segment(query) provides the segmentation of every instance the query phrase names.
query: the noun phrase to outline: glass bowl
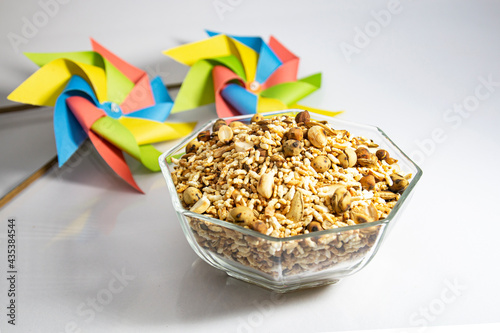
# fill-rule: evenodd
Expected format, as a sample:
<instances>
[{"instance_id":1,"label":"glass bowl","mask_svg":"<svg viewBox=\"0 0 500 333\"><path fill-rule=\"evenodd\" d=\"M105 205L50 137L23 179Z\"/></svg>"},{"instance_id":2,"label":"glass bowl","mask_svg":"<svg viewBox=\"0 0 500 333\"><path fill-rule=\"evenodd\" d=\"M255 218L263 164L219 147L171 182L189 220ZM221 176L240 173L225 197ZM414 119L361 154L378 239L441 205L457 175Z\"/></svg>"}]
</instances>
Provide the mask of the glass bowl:
<instances>
[{"instance_id":1,"label":"glass bowl","mask_svg":"<svg viewBox=\"0 0 500 333\"><path fill-rule=\"evenodd\" d=\"M272 237L232 223L195 213L183 207L171 176L174 166L170 157L178 157L185 153L185 146L202 131L211 129L216 119L207 123L196 132L185 138L179 145L160 155L159 162L169 190L171 199L183 231L190 245L197 254L210 265L226 272L229 276L270 289L276 292L286 292L299 289L315 287L335 283L347 276L354 274L368 264L376 253L387 233L400 217L403 209L408 203L416 185L422 174L421 169L414 163L395 145L383 131L376 127L349 122L311 112L311 119L328 122L334 129L345 129L355 136L363 136L374 141L379 147L388 151L391 156L397 159L402 172L413 174L410 183L386 218L373 222L319 231L283 238ZM264 113L263 117L268 117L286 114L294 116L302 110L285 110L283 111ZM236 120L247 124L253 115L244 115L224 119L229 123Z\"/></svg>"}]
</instances>

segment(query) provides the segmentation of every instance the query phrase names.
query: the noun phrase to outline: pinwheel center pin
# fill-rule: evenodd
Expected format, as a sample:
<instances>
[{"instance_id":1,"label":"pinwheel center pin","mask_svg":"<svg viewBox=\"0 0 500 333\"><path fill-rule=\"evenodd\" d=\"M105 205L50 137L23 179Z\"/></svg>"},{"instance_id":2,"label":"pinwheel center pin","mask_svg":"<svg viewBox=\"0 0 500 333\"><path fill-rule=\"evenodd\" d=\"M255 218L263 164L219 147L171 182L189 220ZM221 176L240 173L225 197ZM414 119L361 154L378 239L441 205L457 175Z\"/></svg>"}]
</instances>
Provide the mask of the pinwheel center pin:
<instances>
[{"instance_id":1,"label":"pinwheel center pin","mask_svg":"<svg viewBox=\"0 0 500 333\"><path fill-rule=\"evenodd\" d=\"M117 103L111 102L105 102L103 103L102 104L102 108L109 117L117 119L121 117L122 115L122 111L120 107Z\"/></svg>"},{"instance_id":2,"label":"pinwheel center pin","mask_svg":"<svg viewBox=\"0 0 500 333\"><path fill-rule=\"evenodd\" d=\"M261 85L256 81L252 81L254 82L247 83L247 89L252 92L254 93L258 93L261 89Z\"/></svg>"}]
</instances>

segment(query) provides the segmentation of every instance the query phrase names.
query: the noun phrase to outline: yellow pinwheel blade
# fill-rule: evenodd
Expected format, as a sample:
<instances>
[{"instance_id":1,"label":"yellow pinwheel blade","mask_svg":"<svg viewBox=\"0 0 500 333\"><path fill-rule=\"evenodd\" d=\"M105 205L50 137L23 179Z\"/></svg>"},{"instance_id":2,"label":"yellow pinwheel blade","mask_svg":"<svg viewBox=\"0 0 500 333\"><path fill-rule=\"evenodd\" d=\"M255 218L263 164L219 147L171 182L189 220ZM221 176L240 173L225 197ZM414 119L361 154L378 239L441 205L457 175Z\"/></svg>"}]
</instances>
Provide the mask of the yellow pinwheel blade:
<instances>
[{"instance_id":1,"label":"yellow pinwheel blade","mask_svg":"<svg viewBox=\"0 0 500 333\"><path fill-rule=\"evenodd\" d=\"M74 75L79 75L84 79L92 86L97 97L100 102L104 102L107 96L106 79L104 70L98 67L60 58L52 61L38 70L13 91L7 98L13 101L35 105L54 106L57 99L64 89L70 78Z\"/></svg>"},{"instance_id":2,"label":"yellow pinwheel blade","mask_svg":"<svg viewBox=\"0 0 500 333\"><path fill-rule=\"evenodd\" d=\"M331 111L320 109L314 108L307 106L296 104L294 104L289 107L291 108L295 108L305 110L307 110L311 112L328 116L335 116L340 114L344 112L345 111Z\"/></svg>"},{"instance_id":3,"label":"yellow pinwheel blade","mask_svg":"<svg viewBox=\"0 0 500 333\"><path fill-rule=\"evenodd\" d=\"M288 108L284 103L277 99L270 98L266 98L261 96L259 96L257 104L257 112L260 113L273 111L284 110Z\"/></svg>"},{"instance_id":4,"label":"yellow pinwheel blade","mask_svg":"<svg viewBox=\"0 0 500 333\"><path fill-rule=\"evenodd\" d=\"M208 59L228 56L233 55L239 59L245 70L246 78L242 78L249 82L255 80L258 58L259 56L257 52L249 47L225 35L219 35L200 41L191 43L163 51L164 54L185 65L191 66L198 61L204 59Z\"/></svg>"},{"instance_id":5,"label":"yellow pinwheel blade","mask_svg":"<svg viewBox=\"0 0 500 333\"><path fill-rule=\"evenodd\" d=\"M163 141L173 140L188 135L194 128L196 124L195 122L191 123L167 123L169 122L162 123L141 118L125 117L120 117L119 122L129 130L135 138L138 145L150 144Z\"/></svg>"}]
</instances>

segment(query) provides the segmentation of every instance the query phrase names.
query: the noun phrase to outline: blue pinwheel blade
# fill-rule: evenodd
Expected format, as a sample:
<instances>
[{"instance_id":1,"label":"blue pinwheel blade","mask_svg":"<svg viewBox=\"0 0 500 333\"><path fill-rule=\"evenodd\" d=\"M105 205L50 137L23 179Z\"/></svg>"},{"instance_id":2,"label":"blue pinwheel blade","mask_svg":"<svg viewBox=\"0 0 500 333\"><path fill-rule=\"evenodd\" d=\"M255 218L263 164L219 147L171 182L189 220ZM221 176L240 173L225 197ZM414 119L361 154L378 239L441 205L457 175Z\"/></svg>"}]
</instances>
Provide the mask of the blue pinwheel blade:
<instances>
[{"instance_id":1,"label":"blue pinwheel blade","mask_svg":"<svg viewBox=\"0 0 500 333\"><path fill-rule=\"evenodd\" d=\"M164 84L161 78L162 77L157 76L150 82L154 98L156 103L169 103L167 102L173 103L173 101L169 94L167 89Z\"/></svg>"},{"instance_id":2,"label":"blue pinwheel blade","mask_svg":"<svg viewBox=\"0 0 500 333\"><path fill-rule=\"evenodd\" d=\"M282 65L282 62L272 50L264 41L261 37L242 36L226 35L251 48L256 51L259 55L256 71L256 75L255 80L261 84L265 82L269 77L278 67ZM211 37L221 34L216 32L206 30L207 34Z\"/></svg>"},{"instance_id":3,"label":"blue pinwheel blade","mask_svg":"<svg viewBox=\"0 0 500 333\"><path fill-rule=\"evenodd\" d=\"M262 46L260 52L259 58L256 71L256 81L261 84L265 82L269 77L278 67L282 65L281 61L271 49L270 49L268 45L262 42Z\"/></svg>"},{"instance_id":4,"label":"blue pinwheel blade","mask_svg":"<svg viewBox=\"0 0 500 333\"><path fill-rule=\"evenodd\" d=\"M225 101L235 108L239 113L244 114L255 114L257 109L258 96L248 91L243 87L239 85L235 84L229 84L221 91L221 95Z\"/></svg>"},{"instance_id":5,"label":"blue pinwheel blade","mask_svg":"<svg viewBox=\"0 0 500 333\"><path fill-rule=\"evenodd\" d=\"M153 106L149 107L127 114L126 117L140 118L144 119L157 121L160 122L164 122L170 113L171 109L172 109L173 103L160 103ZM167 116L165 117L165 113Z\"/></svg>"},{"instance_id":6,"label":"blue pinwheel blade","mask_svg":"<svg viewBox=\"0 0 500 333\"><path fill-rule=\"evenodd\" d=\"M76 151L87 137L87 135L76 118L66 104L66 98L74 96L80 96L90 100L96 103L98 103L97 99L90 85L82 78L80 76L74 75L70 79L63 92L56 101L54 109L54 121L53 119L56 146L59 166L64 165L67 161Z\"/></svg>"},{"instance_id":7,"label":"blue pinwheel blade","mask_svg":"<svg viewBox=\"0 0 500 333\"><path fill-rule=\"evenodd\" d=\"M70 79L63 92L68 95L65 97L76 96L81 96L87 98L95 104L99 103L97 98L93 89L86 80L81 77L77 75L73 75Z\"/></svg>"},{"instance_id":8,"label":"blue pinwheel blade","mask_svg":"<svg viewBox=\"0 0 500 333\"><path fill-rule=\"evenodd\" d=\"M146 119L150 120L154 120L160 122L165 122L168 117L169 116L173 106L173 101L168 93L168 92L160 77L157 77L150 82L150 83L153 94L155 101L155 105L136 111L129 113L126 117L133 117Z\"/></svg>"}]
</instances>

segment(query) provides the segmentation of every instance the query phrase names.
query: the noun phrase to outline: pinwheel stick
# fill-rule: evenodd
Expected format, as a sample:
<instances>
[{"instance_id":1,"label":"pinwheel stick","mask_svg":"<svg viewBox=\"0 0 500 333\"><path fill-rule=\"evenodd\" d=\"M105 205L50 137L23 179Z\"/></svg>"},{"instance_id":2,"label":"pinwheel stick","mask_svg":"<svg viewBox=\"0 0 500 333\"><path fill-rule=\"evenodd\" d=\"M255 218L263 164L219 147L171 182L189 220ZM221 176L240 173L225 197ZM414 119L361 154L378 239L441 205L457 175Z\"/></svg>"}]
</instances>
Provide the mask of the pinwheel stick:
<instances>
[{"instance_id":1,"label":"pinwheel stick","mask_svg":"<svg viewBox=\"0 0 500 333\"><path fill-rule=\"evenodd\" d=\"M17 112L18 111L31 110L37 108L39 108L39 106L30 105L26 104L21 104L19 105L15 105L11 106L3 107L0 108L0 114L3 113Z\"/></svg>"},{"instance_id":2,"label":"pinwheel stick","mask_svg":"<svg viewBox=\"0 0 500 333\"><path fill-rule=\"evenodd\" d=\"M4 195L0 199L0 208L6 204L30 185L36 180L41 177L45 174L55 165L56 165L58 160L56 155L20 183L10 191ZM18 104L20 105L9 106L0 108L0 114L7 113L29 110L32 110L40 107L26 104ZM171 90L180 88L181 83L173 83L165 85L167 89Z\"/></svg>"},{"instance_id":3,"label":"pinwheel stick","mask_svg":"<svg viewBox=\"0 0 500 333\"><path fill-rule=\"evenodd\" d=\"M16 196L36 180L43 175L55 165L57 164L57 156L54 157L24 180L18 185L9 192L0 198L0 208L3 206Z\"/></svg>"}]
</instances>

